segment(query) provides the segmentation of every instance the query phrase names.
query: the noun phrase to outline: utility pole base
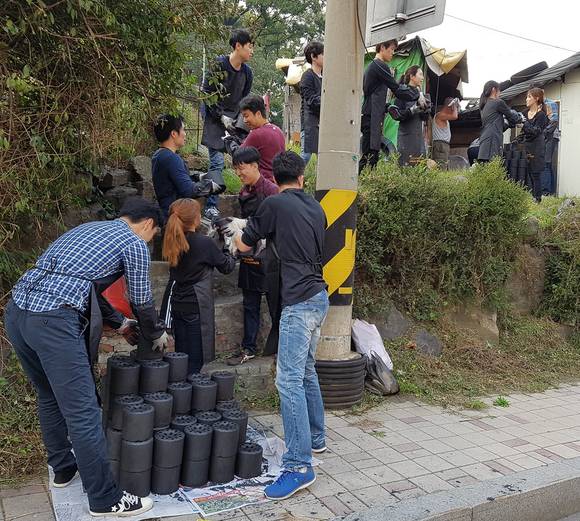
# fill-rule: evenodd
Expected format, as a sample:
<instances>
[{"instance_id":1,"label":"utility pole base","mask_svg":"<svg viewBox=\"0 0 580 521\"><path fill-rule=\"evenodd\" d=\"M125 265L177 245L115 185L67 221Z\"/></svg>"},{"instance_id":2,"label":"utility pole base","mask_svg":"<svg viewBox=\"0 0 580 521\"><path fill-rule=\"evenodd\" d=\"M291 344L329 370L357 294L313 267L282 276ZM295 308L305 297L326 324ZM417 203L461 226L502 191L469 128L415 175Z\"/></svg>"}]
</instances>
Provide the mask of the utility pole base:
<instances>
[{"instance_id":1,"label":"utility pole base","mask_svg":"<svg viewBox=\"0 0 580 521\"><path fill-rule=\"evenodd\" d=\"M318 344L316 356L317 360L347 360L357 358L359 354L351 350L351 342L352 306L331 306L323 326L320 340Z\"/></svg>"}]
</instances>

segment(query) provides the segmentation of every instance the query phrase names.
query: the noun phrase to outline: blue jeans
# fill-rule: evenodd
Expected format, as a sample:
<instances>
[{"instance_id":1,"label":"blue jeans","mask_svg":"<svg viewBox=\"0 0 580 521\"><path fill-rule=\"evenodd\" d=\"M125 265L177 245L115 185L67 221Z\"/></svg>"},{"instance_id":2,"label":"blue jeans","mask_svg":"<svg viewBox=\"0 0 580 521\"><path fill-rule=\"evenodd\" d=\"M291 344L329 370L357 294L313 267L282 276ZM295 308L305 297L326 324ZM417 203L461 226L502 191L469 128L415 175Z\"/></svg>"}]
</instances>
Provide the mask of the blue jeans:
<instances>
[{"instance_id":1,"label":"blue jeans","mask_svg":"<svg viewBox=\"0 0 580 521\"><path fill-rule=\"evenodd\" d=\"M552 164L550 163L545 163L545 168L541 175L542 183L542 190L544 194L554 194L555 192L554 181L553 177Z\"/></svg>"},{"instance_id":2,"label":"blue jeans","mask_svg":"<svg viewBox=\"0 0 580 521\"><path fill-rule=\"evenodd\" d=\"M315 366L315 356L321 328L329 308L328 293L324 290L304 302L283 307L279 327L279 342L277 364L276 386L280 396L282 416L287 450L283 457L283 469L294 471L312 464L311 450L325 445L324 410L322 398Z\"/></svg>"},{"instance_id":3,"label":"blue jeans","mask_svg":"<svg viewBox=\"0 0 580 521\"><path fill-rule=\"evenodd\" d=\"M257 338L260 327L260 316L262 293L257 291L247 290L242 290L243 296L244 324L244 334L241 346L244 349L255 355L257 352Z\"/></svg>"},{"instance_id":4,"label":"blue jeans","mask_svg":"<svg viewBox=\"0 0 580 521\"><path fill-rule=\"evenodd\" d=\"M223 172L225 164L223 152L212 148L208 148L209 158L210 163L209 166L208 173L213 172ZM219 195L212 195L207 197L206 202L206 207L217 207L218 203Z\"/></svg>"},{"instance_id":5,"label":"blue jeans","mask_svg":"<svg viewBox=\"0 0 580 521\"><path fill-rule=\"evenodd\" d=\"M87 493L90 509L104 509L118 502L122 494L111 473L101 416L83 334L87 321L73 308L62 308L52 311L36 313L22 310L11 301L7 305L5 316L5 325L9 339L25 372L35 387L40 424L49 464L55 471L60 471L77 464L82 481Z\"/></svg>"},{"instance_id":6,"label":"blue jeans","mask_svg":"<svg viewBox=\"0 0 580 521\"><path fill-rule=\"evenodd\" d=\"M305 135L304 130L301 130L300 134L301 142L301 152L300 156L304 161L306 166L307 165L308 165L312 155L312 153L308 153L304 152L305 144Z\"/></svg>"},{"instance_id":7,"label":"blue jeans","mask_svg":"<svg viewBox=\"0 0 580 521\"><path fill-rule=\"evenodd\" d=\"M203 366L203 353L201 329L200 317L199 313L195 313L172 310L172 318L173 332L175 340L175 351L188 354L188 374L196 373L200 373Z\"/></svg>"}]
</instances>

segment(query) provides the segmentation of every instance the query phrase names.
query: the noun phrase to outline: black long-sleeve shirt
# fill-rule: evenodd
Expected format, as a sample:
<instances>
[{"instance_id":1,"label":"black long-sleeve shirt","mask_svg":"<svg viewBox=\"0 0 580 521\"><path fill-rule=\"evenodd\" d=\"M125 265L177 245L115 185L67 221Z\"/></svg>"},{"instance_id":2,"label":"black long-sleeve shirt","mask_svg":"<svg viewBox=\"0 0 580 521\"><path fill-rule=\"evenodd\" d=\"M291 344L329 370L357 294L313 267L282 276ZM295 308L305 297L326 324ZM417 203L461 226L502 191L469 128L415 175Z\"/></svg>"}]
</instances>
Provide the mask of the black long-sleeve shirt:
<instances>
[{"instance_id":1,"label":"black long-sleeve shirt","mask_svg":"<svg viewBox=\"0 0 580 521\"><path fill-rule=\"evenodd\" d=\"M277 195L271 196L262 202L255 216L250 218L242 236L242 243L253 247L260 239L267 238L274 242L281 264L281 295L282 307L299 303L307 300L326 288L322 273L322 260L326 220L324 212L319 203L311 196L298 189L287 189Z\"/></svg>"},{"instance_id":2,"label":"black long-sleeve shirt","mask_svg":"<svg viewBox=\"0 0 580 521\"><path fill-rule=\"evenodd\" d=\"M199 309L195 292L193 286L205 276L208 268L215 269L224 274L232 273L235 266L235 259L228 251L222 251L214 241L208 237L199 233L188 232L186 236L190 249L182 255L176 267L170 268L170 276L175 282L172 294L172 307L177 310L195 312Z\"/></svg>"},{"instance_id":3,"label":"black long-sleeve shirt","mask_svg":"<svg viewBox=\"0 0 580 521\"><path fill-rule=\"evenodd\" d=\"M404 84L399 84L392 75L390 70L387 64L378 58L375 58L368 66L364 73L363 84L363 92L364 98L362 110L362 114L366 115L370 115L372 110L372 94L381 86L386 85L393 93L398 98L405 101L416 101L420 94L415 90L411 90L409 86ZM385 99L382 103L384 112L384 106L386 102L386 90L385 93Z\"/></svg>"}]
</instances>

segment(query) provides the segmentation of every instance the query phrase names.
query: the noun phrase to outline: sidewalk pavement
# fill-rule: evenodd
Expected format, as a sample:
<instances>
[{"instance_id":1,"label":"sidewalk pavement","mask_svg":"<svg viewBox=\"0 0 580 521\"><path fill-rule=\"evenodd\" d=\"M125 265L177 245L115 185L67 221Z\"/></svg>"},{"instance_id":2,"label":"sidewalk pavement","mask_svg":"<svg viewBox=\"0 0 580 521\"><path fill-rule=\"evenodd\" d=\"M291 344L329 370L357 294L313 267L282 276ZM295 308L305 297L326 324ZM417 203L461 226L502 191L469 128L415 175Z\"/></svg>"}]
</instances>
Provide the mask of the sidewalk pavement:
<instances>
[{"instance_id":1,"label":"sidewalk pavement","mask_svg":"<svg viewBox=\"0 0 580 521\"><path fill-rule=\"evenodd\" d=\"M407 498L460 487L480 481L580 456L580 385L567 385L535 395L515 394L508 397L510 406L505 408L492 406L482 411L463 410L455 412L424 404L410 397L398 396L387 398L383 404L362 414L326 413L328 451L318 457L323 462L317 469L318 480L306 491L302 491L289 500L240 509L209 518L213 521L257 521L324 520L364 510L374 505L394 503ZM0 521L53 521L45 477L23 488L0 491ZM255 412L252 418L266 429L278 435L283 436L281 417L274 414ZM171 521L193 520L195 515L163 519Z\"/></svg>"}]
</instances>

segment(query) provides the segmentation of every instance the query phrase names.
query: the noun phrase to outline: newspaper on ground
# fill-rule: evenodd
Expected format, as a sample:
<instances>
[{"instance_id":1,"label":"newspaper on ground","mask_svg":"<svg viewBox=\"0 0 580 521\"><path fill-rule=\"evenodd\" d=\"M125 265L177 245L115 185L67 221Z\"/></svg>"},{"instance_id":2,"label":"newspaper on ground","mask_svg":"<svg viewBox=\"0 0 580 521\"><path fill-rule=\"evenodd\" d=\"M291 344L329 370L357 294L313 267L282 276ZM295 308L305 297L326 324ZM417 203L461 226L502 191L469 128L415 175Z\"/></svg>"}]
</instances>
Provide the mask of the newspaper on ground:
<instances>
[{"instance_id":1,"label":"newspaper on ground","mask_svg":"<svg viewBox=\"0 0 580 521\"><path fill-rule=\"evenodd\" d=\"M261 444L263 451L262 475L251 479L236 479L226 484L208 486L204 488L194 488L181 487L172 495L150 495L154 502L153 510L131 519L138 521L149 519L196 514L205 517L246 506L259 504L268 501L263 494L264 488L275 480L281 472L282 457L285 451L285 443L279 438L274 436L267 438L263 430L256 423L256 428L248 424L247 437L248 441ZM87 498L79 478L65 488L55 488L51 484L50 488L56 521L91 521L95 519L89 514ZM104 521L116 521L118 517L109 516L100 518ZM50 484L54 474L49 467ZM314 460L313 465L319 464L319 460Z\"/></svg>"}]
</instances>

